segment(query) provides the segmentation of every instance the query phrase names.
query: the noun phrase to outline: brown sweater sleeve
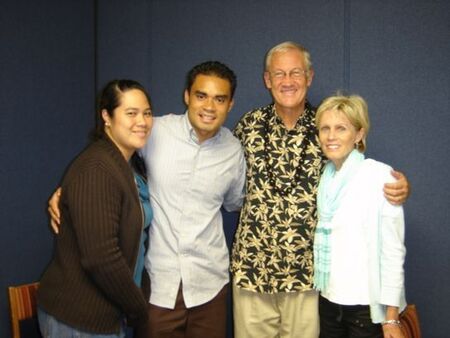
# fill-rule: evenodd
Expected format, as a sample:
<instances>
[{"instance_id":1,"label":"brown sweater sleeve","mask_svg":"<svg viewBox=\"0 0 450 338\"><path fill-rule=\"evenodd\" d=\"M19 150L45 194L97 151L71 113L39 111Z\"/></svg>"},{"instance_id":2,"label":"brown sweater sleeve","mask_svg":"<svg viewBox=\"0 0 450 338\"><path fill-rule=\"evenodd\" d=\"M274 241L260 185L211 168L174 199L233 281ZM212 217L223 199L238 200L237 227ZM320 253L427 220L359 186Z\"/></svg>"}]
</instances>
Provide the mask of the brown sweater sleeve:
<instances>
[{"instance_id":1,"label":"brown sweater sleeve","mask_svg":"<svg viewBox=\"0 0 450 338\"><path fill-rule=\"evenodd\" d=\"M110 168L104 168L101 164L82 171L64 190L67 198L67 204L79 247L82 266L92 278L98 287L112 302L117 304L131 320L145 320L147 316L147 303L141 291L134 282L133 273L120 248L120 232L121 214L126 192L119 183L120 177L112 177ZM130 240L140 240L135 238Z\"/></svg>"}]
</instances>

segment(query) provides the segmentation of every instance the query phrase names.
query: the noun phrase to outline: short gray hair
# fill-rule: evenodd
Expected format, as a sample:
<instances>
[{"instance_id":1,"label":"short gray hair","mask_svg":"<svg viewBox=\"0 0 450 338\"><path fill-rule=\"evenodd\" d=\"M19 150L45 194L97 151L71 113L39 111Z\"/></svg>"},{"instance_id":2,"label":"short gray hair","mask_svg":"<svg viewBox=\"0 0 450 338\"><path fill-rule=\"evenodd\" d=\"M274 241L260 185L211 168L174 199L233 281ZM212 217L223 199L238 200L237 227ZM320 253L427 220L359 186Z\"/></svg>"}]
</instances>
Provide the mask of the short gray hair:
<instances>
[{"instance_id":1,"label":"short gray hair","mask_svg":"<svg viewBox=\"0 0 450 338\"><path fill-rule=\"evenodd\" d=\"M273 55L274 54L278 52L285 52L291 50L297 50L303 54L307 73L312 67L311 57L309 51L303 46L295 42L291 41L285 41L271 48L266 55L265 60L265 71L268 71L269 66L271 62Z\"/></svg>"}]
</instances>

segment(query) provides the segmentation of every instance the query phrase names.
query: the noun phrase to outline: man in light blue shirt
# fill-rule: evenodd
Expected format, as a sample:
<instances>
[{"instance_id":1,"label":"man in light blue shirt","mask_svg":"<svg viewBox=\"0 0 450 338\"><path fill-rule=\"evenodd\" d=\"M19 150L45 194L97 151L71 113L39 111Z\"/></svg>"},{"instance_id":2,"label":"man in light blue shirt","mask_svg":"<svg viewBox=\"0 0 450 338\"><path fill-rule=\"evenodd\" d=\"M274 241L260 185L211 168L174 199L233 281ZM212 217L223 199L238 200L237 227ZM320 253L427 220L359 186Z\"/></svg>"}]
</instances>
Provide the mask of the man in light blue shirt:
<instances>
[{"instance_id":1,"label":"man in light blue shirt","mask_svg":"<svg viewBox=\"0 0 450 338\"><path fill-rule=\"evenodd\" d=\"M155 117L151 136L141 152L147 165L151 202L154 214L149 235L149 246L145 260L145 266L150 278L149 328L140 328L138 337L164 338L191 337L226 338L226 310L229 279L229 255L225 239L222 216L220 210L223 205L227 211L238 211L243 203L245 178L245 159L241 144L223 124L233 105L233 97L236 86L236 75L221 62L209 61L194 67L188 72L184 99L188 109L184 115L170 115ZM58 232L58 190L49 202L49 210L52 217L52 226ZM143 283L148 285L148 278L144 278Z\"/></svg>"},{"instance_id":2,"label":"man in light blue shirt","mask_svg":"<svg viewBox=\"0 0 450 338\"><path fill-rule=\"evenodd\" d=\"M145 264L151 283L149 311L150 326L148 337L226 337L226 296L229 280L229 255L224 234L221 210L222 205L229 211L239 210L244 196L245 168L244 154L240 143L229 130L222 126L233 105L233 96L236 85L236 77L228 67L218 62L206 62L196 66L188 73L184 99L188 111L183 115L172 114L155 118L152 134L142 152L148 168L152 207L154 211L154 218L150 227L149 244Z\"/></svg>"}]
</instances>

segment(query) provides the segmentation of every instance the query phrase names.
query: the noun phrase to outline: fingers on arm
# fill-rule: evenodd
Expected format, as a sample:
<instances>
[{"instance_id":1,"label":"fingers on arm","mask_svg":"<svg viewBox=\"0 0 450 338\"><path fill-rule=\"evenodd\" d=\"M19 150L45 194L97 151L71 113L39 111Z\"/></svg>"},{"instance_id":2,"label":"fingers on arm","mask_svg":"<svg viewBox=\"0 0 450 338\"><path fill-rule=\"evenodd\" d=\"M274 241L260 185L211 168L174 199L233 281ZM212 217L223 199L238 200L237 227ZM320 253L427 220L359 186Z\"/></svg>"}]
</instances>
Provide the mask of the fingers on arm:
<instances>
[{"instance_id":1,"label":"fingers on arm","mask_svg":"<svg viewBox=\"0 0 450 338\"><path fill-rule=\"evenodd\" d=\"M391 174L397 181L386 183L384 186L384 194L386 198L391 204L396 205L400 205L404 203L408 197L410 191L409 187L409 183L404 174L398 171L392 170Z\"/></svg>"}]
</instances>

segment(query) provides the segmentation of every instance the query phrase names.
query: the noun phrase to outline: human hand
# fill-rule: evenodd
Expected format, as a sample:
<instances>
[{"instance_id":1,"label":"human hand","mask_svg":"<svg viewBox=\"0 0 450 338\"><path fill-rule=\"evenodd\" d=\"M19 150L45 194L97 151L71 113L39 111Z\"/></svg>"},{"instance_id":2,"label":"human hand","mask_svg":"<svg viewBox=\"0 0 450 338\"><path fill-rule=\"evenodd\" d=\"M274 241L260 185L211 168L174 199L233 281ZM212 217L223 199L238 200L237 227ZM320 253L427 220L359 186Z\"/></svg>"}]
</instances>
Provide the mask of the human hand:
<instances>
[{"instance_id":1,"label":"human hand","mask_svg":"<svg viewBox=\"0 0 450 338\"><path fill-rule=\"evenodd\" d=\"M386 324L382 326L383 330L383 338L405 338L400 326L396 324Z\"/></svg>"},{"instance_id":2,"label":"human hand","mask_svg":"<svg viewBox=\"0 0 450 338\"><path fill-rule=\"evenodd\" d=\"M393 177L397 179L397 181L392 183L386 183L384 186L384 194L386 198L391 204L396 205L401 205L405 202L408 197L410 193L410 188L409 183L405 175L398 171L392 170L391 173Z\"/></svg>"},{"instance_id":3,"label":"human hand","mask_svg":"<svg viewBox=\"0 0 450 338\"><path fill-rule=\"evenodd\" d=\"M50 216L50 223L51 227L55 234L59 234L60 218L60 214L59 203L62 189L60 187L56 189L56 190L51 197L48 202L48 209L47 209Z\"/></svg>"}]
</instances>

